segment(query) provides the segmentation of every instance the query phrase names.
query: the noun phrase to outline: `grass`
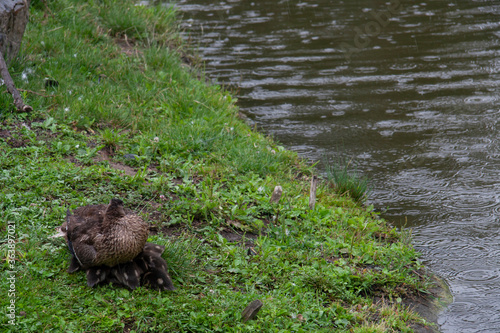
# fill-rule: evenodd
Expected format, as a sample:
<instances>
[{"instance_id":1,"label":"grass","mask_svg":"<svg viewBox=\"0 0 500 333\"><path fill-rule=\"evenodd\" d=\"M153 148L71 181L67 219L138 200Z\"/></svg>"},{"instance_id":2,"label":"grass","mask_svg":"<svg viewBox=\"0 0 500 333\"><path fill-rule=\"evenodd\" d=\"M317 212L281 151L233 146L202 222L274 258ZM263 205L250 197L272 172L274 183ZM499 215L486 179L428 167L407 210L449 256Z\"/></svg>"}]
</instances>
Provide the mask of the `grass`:
<instances>
[{"instance_id":1,"label":"grass","mask_svg":"<svg viewBox=\"0 0 500 333\"><path fill-rule=\"evenodd\" d=\"M360 203L364 202L369 195L371 190L369 181L366 177L359 175L356 169L352 167L353 161L349 160L345 158L338 158L331 163L326 157L324 160L327 182L328 181L333 189L340 195L348 195L354 200Z\"/></svg>"},{"instance_id":2,"label":"grass","mask_svg":"<svg viewBox=\"0 0 500 333\"><path fill-rule=\"evenodd\" d=\"M199 67L185 65L187 48L179 38L175 11L169 7L142 7L125 0L118 10L112 1L57 0L33 3L21 55L9 68L27 103L36 109L32 114L14 114L10 95L0 94L0 204L0 224L3 253L0 289L9 291L11 271L15 271L15 290L5 293L0 302L2 331L23 332L260 332L291 331L410 332L412 324L426 322L403 306L402 299L426 291L430 283L423 272L417 254L407 239L374 213L372 207L362 207L349 197L332 193L327 182L318 185L316 209L308 210L309 181L315 170L271 139L251 129L240 120L234 98L218 86L206 84ZM150 241L166 246L165 258L169 265L177 291L160 293L142 287L132 292L112 285L87 288L85 274L67 274L69 254L63 240L49 238L64 219L66 209L107 202L114 197L121 197L128 208L135 210L151 224ZM255 320L242 323L241 311L256 298L265 303ZM268 202L275 185L281 185L284 193L279 205ZM16 327L10 325L7 306L15 299ZM44 82L47 77L59 83L45 88Z\"/></svg>"}]
</instances>

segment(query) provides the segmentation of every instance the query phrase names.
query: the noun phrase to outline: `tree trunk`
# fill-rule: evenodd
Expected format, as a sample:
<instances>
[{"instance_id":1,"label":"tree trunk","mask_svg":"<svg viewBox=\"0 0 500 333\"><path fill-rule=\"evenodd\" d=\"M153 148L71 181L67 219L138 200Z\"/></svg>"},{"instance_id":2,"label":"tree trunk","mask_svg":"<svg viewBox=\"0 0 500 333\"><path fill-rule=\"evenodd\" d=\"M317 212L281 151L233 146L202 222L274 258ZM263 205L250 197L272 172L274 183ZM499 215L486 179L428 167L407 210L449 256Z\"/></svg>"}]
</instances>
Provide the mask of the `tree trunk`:
<instances>
[{"instance_id":1,"label":"tree trunk","mask_svg":"<svg viewBox=\"0 0 500 333\"><path fill-rule=\"evenodd\" d=\"M8 70L8 63L17 56L21 45L21 41L28 21L29 5L29 0L0 0L0 74L7 89L14 99L14 103L19 111L26 112L32 111L31 106L25 105L17 89L16 88Z\"/></svg>"},{"instance_id":2,"label":"tree trunk","mask_svg":"<svg viewBox=\"0 0 500 333\"><path fill-rule=\"evenodd\" d=\"M0 50L3 54L7 64L17 56L21 45L21 41L28 21L29 5L29 0L0 0Z\"/></svg>"}]
</instances>

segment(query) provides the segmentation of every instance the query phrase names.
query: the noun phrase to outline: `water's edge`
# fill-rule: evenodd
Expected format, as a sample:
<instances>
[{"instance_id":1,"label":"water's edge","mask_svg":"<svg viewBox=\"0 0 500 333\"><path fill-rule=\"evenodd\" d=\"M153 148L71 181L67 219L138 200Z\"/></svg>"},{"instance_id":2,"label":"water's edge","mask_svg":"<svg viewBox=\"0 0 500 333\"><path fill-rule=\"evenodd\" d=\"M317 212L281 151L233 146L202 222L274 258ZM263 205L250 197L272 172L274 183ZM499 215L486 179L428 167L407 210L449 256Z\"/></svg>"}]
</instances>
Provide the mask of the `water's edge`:
<instances>
[{"instance_id":1,"label":"water's edge","mask_svg":"<svg viewBox=\"0 0 500 333\"><path fill-rule=\"evenodd\" d=\"M409 299L403 300L404 304L417 313L428 322L434 324L434 327L429 326L415 325L413 328L416 333L439 333L438 315L450 304L453 302L453 296L445 280L438 276L433 272L429 272L432 278L433 283L433 287L428 290L429 294L427 295L422 295L415 299Z\"/></svg>"}]
</instances>

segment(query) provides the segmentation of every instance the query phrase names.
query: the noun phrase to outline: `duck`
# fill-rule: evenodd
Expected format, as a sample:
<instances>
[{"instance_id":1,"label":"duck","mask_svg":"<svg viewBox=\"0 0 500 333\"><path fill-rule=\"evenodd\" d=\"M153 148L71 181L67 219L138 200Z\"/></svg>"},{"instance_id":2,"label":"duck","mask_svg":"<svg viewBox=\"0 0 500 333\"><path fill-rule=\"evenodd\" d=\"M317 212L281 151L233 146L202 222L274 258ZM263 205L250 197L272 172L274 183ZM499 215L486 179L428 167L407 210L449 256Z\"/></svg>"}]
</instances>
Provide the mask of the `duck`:
<instances>
[{"instance_id":1,"label":"duck","mask_svg":"<svg viewBox=\"0 0 500 333\"><path fill-rule=\"evenodd\" d=\"M167 262L161 257L166 247L147 242L148 234L148 226L140 217L129 210L125 211L122 200L114 198L108 204L90 205L74 209L72 214L68 208L66 217L57 234L51 237L65 237L71 257L68 273L72 273L83 269L86 273L88 287L94 287L101 284L115 283L133 290L142 285L161 291L175 289L168 271Z\"/></svg>"},{"instance_id":2,"label":"duck","mask_svg":"<svg viewBox=\"0 0 500 333\"><path fill-rule=\"evenodd\" d=\"M110 267L129 262L142 252L147 241L149 233L149 227L140 216L132 213L126 214L124 209L122 200L113 198L108 205L96 205L83 207L75 210L72 216L68 209L66 217L66 226L62 226L65 230L68 247L72 255L72 261L68 271L72 272L81 268L85 270L91 267L105 266Z\"/></svg>"}]
</instances>

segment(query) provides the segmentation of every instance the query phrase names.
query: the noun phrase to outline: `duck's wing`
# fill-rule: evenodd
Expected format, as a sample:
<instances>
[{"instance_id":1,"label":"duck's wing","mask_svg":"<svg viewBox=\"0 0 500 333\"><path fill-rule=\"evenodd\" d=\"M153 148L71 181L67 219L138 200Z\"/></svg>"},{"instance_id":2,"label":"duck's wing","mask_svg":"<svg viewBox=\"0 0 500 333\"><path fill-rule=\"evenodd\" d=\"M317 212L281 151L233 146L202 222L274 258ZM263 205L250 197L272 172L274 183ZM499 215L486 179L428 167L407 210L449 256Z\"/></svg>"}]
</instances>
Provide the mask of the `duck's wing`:
<instances>
[{"instance_id":1,"label":"duck's wing","mask_svg":"<svg viewBox=\"0 0 500 333\"><path fill-rule=\"evenodd\" d=\"M73 210L73 214L83 219L90 218L94 219L96 217L102 221L103 216L104 218L104 213L108 205L104 204L100 204L98 205L91 205L79 207Z\"/></svg>"},{"instance_id":2,"label":"duck's wing","mask_svg":"<svg viewBox=\"0 0 500 333\"><path fill-rule=\"evenodd\" d=\"M84 239L89 236L85 235L79 238L72 242L68 238L68 243L71 252L71 246L73 250L72 253L73 257L77 260L79 265L83 268L87 268L93 266L97 256L97 252L95 248L92 244L88 244L84 242Z\"/></svg>"},{"instance_id":3,"label":"duck's wing","mask_svg":"<svg viewBox=\"0 0 500 333\"><path fill-rule=\"evenodd\" d=\"M102 215L97 214L100 205L96 205L92 206L88 206L75 209L76 212L85 214L83 216L75 213L72 216L68 208L65 225L67 242L69 250L73 257L68 271L72 272L78 270L78 265L85 269L92 266L97 254L96 248L94 247L94 243L96 236L99 232L102 219Z\"/></svg>"}]
</instances>

